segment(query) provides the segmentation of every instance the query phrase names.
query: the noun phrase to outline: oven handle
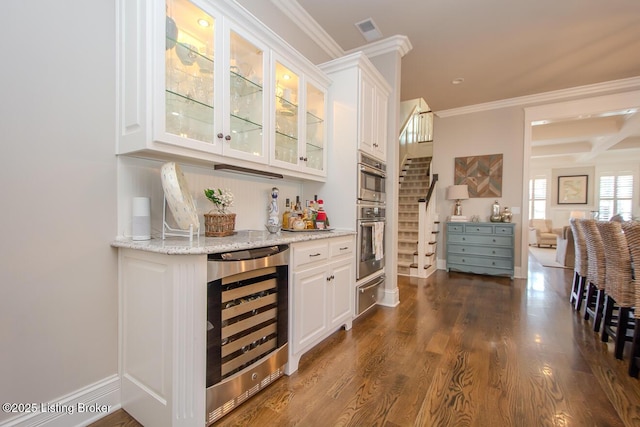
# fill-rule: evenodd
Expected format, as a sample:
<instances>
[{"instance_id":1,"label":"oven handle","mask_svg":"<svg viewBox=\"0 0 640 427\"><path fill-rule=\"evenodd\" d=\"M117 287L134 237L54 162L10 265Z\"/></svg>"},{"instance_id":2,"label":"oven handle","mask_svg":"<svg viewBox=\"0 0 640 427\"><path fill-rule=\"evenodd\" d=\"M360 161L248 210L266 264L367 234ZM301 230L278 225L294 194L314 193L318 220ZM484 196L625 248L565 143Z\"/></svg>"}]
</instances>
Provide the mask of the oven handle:
<instances>
[{"instance_id":1,"label":"oven handle","mask_svg":"<svg viewBox=\"0 0 640 427\"><path fill-rule=\"evenodd\" d=\"M374 284L364 287L359 288L360 293L364 293L365 291L375 287L381 284L385 281L385 276L381 276Z\"/></svg>"},{"instance_id":2,"label":"oven handle","mask_svg":"<svg viewBox=\"0 0 640 427\"><path fill-rule=\"evenodd\" d=\"M359 166L361 172L368 173L379 177L386 178L386 173L383 171L370 166L362 163L360 163Z\"/></svg>"},{"instance_id":3,"label":"oven handle","mask_svg":"<svg viewBox=\"0 0 640 427\"><path fill-rule=\"evenodd\" d=\"M360 221L360 225L364 227L364 226L369 227L373 227L375 223L380 222L384 223L387 222L383 219L379 220L369 220L363 221L365 220L358 220Z\"/></svg>"}]
</instances>

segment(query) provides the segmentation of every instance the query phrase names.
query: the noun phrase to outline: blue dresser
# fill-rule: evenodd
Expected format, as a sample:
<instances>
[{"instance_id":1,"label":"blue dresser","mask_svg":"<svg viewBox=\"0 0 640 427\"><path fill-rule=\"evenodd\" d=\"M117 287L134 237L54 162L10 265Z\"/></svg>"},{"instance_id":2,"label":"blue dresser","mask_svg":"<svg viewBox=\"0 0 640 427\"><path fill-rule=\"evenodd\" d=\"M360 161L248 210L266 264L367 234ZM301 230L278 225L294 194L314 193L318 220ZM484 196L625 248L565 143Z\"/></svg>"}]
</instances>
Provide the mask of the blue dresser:
<instances>
[{"instance_id":1,"label":"blue dresser","mask_svg":"<svg viewBox=\"0 0 640 427\"><path fill-rule=\"evenodd\" d=\"M446 261L447 271L453 270L478 274L499 275L507 275L514 279L514 245L515 223L484 223L462 222L448 222L446 232Z\"/></svg>"}]
</instances>

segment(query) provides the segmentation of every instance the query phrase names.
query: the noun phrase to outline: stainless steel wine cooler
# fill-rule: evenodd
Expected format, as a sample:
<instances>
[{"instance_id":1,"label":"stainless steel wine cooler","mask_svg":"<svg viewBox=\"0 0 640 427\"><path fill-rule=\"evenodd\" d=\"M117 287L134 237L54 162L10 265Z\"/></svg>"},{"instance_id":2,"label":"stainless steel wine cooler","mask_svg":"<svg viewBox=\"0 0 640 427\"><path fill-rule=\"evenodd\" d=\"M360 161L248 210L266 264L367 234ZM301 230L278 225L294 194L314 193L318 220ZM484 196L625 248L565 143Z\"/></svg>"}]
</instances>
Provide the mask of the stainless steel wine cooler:
<instances>
[{"instance_id":1,"label":"stainless steel wine cooler","mask_svg":"<svg viewBox=\"0 0 640 427\"><path fill-rule=\"evenodd\" d=\"M284 374L284 369L288 359L288 270L289 248L285 245L208 255L207 310L207 390L206 395L207 415L207 425L212 424Z\"/></svg>"}]
</instances>

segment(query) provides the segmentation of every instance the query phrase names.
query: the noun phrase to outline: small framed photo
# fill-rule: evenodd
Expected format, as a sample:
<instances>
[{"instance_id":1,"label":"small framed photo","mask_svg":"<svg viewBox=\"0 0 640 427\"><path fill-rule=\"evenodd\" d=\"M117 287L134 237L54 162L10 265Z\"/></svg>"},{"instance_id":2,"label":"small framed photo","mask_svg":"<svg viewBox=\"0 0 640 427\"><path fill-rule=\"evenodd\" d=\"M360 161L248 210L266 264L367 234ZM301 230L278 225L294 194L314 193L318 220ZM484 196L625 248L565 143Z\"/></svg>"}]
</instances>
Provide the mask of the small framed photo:
<instances>
[{"instance_id":1,"label":"small framed photo","mask_svg":"<svg viewBox=\"0 0 640 427\"><path fill-rule=\"evenodd\" d=\"M557 204L587 204L588 186L588 175L574 175L570 176L558 176L558 196Z\"/></svg>"}]
</instances>

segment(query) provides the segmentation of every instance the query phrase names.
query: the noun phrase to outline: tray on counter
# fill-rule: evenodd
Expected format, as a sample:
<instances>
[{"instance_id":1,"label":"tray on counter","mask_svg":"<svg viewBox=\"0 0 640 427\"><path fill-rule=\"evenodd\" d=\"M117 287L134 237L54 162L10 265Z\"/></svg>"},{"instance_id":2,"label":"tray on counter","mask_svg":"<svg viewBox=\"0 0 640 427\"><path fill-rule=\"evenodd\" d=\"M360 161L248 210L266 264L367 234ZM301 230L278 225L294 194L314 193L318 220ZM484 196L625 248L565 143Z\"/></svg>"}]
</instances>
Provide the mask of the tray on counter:
<instances>
[{"instance_id":1,"label":"tray on counter","mask_svg":"<svg viewBox=\"0 0 640 427\"><path fill-rule=\"evenodd\" d=\"M302 229L298 230L294 229L287 229L281 228L281 231L290 232L314 232L333 231L334 229L335 228L316 229Z\"/></svg>"}]
</instances>

